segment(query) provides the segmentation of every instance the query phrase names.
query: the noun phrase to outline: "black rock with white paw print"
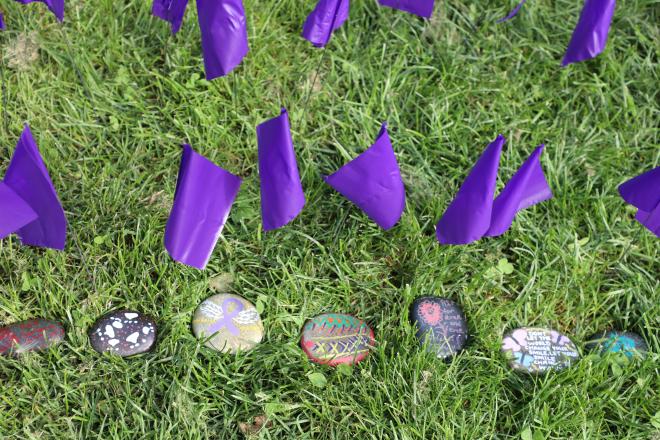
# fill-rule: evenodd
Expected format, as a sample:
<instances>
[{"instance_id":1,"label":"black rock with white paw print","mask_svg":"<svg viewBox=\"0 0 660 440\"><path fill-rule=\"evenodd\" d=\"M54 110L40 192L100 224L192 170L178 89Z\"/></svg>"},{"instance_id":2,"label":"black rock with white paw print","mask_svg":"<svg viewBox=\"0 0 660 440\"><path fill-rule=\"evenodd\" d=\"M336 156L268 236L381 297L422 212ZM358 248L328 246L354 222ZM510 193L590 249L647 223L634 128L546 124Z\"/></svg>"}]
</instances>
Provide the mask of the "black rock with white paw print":
<instances>
[{"instance_id":1,"label":"black rock with white paw print","mask_svg":"<svg viewBox=\"0 0 660 440\"><path fill-rule=\"evenodd\" d=\"M109 352L124 357L135 355L149 351L154 347L156 340L156 324L152 318L139 312L128 310L119 310L107 314L98 319L89 331L90 342L93 348L100 353Z\"/></svg>"}]
</instances>

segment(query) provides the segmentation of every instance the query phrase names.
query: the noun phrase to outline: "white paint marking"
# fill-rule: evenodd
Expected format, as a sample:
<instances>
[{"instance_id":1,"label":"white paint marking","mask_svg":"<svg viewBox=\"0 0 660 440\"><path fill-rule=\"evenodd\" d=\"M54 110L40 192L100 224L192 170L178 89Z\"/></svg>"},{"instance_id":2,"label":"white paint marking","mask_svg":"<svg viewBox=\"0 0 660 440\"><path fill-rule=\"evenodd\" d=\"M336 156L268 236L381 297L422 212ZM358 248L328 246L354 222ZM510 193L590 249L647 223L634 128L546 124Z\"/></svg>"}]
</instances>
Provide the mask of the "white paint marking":
<instances>
[{"instance_id":1,"label":"white paint marking","mask_svg":"<svg viewBox=\"0 0 660 440\"><path fill-rule=\"evenodd\" d=\"M116 339L112 339L108 341L109 342L107 343L113 347L119 343L120 341Z\"/></svg>"},{"instance_id":2,"label":"white paint marking","mask_svg":"<svg viewBox=\"0 0 660 440\"><path fill-rule=\"evenodd\" d=\"M126 340L127 342L136 343L138 339L139 335L139 333L137 332L135 332L133 333L127 337L126 336Z\"/></svg>"},{"instance_id":3,"label":"white paint marking","mask_svg":"<svg viewBox=\"0 0 660 440\"><path fill-rule=\"evenodd\" d=\"M112 325L114 325L112 326L119 329L123 328L123 323L122 325L121 321L114 321Z\"/></svg>"},{"instance_id":4,"label":"white paint marking","mask_svg":"<svg viewBox=\"0 0 660 440\"><path fill-rule=\"evenodd\" d=\"M138 317L139 315L136 313L124 313L124 316L128 319L133 319Z\"/></svg>"},{"instance_id":5,"label":"white paint marking","mask_svg":"<svg viewBox=\"0 0 660 440\"><path fill-rule=\"evenodd\" d=\"M114 330L113 330L112 326L108 325L106 325L105 328L105 334L111 338L114 338L115 336Z\"/></svg>"}]
</instances>

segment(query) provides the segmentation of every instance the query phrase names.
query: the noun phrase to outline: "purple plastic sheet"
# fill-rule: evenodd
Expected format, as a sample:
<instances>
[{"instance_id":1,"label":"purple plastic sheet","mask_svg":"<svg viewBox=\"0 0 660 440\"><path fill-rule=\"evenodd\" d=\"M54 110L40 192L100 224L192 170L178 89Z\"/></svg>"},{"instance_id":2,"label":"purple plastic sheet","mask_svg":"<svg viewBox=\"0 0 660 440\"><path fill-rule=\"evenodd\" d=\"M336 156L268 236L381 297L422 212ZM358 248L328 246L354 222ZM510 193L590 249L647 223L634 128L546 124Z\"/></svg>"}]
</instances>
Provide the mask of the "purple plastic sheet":
<instances>
[{"instance_id":1,"label":"purple plastic sheet","mask_svg":"<svg viewBox=\"0 0 660 440\"><path fill-rule=\"evenodd\" d=\"M61 23L64 18L64 0L14 0L22 4L26 4L34 2L41 2L45 4L48 8L57 18Z\"/></svg>"},{"instance_id":2,"label":"purple plastic sheet","mask_svg":"<svg viewBox=\"0 0 660 440\"><path fill-rule=\"evenodd\" d=\"M660 237L660 166L631 179L619 186L618 190L622 198L628 203L638 208L636 219L638 221L657 236Z\"/></svg>"},{"instance_id":3,"label":"purple plastic sheet","mask_svg":"<svg viewBox=\"0 0 660 440\"><path fill-rule=\"evenodd\" d=\"M507 16L497 21L497 23L502 23L512 19L513 18L517 15L527 0L523 0L519 2L519 3Z\"/></svg>"},{"instance_id":4,"label":"purple plastic sheet","mask_svg":"<svg viewBox=\"0 0 660 440\"><path fill-rule=\"evenodd\" d=\"M197 0L198 18L201 34L203 56L207 81L228 74L237 66L247 54L249 49L245 14L242 0Z\"/></svg>"},{"instance_id":5,"label":"purple plastic sheet","mask_svg":"<svg viewBox=\"0 0 660 440\"><path fill-rule=\"evenodd\" d=\"M319 0L315 8L308 16L303 26L302 36L309 41L316 47L324 47L329 41L333 32L341 26L347 20L349 13L349 0Z\"/></svg>"},{"instance_id":6,"label":"purple plastic sheet","mask_svg":"<svg viewBox=\"0 0 660 440\"><path fill-rule=\"evenodd\" d=\"M23 244L32 246L45 247L61 250L65 247L67 223L63 209L37 146L27 125L25 125L24 130L18 142L3 181L0 193L0 205L3 218L0 222L0 235L5 236L13 232L17 233Z\"/></svg>"},{"instance_id":7,"label":"purple plastic sheet","mask_svg":"<svg viewBox=\"0 0 660 440\"><path fill-rule=\"evenodd\" d=\"M510 227L517 213L522 210L553 197L552 193L544 175L540 162L540 157L545 145L539 145L509 181L493 203L492 215L489 228L485 235L490 236L499 236L506 232Z\"/></svg>"},{"instance_id":8,"label":"purple plastic sheet","mask_svg":"<svg viewBox=\"0 0 660 440\"><path fill-rule=\"evenodd\" d=\"M378 0L380 5L400 10L426 18L430 18L433 12L434 6L434 0Z\"/></svg>"},{"instance_id":9,"label":"purple plastic sheet","mask_svg":"<svg viewBox=\"0 0 660 440\"><path fill-rule=\"evenodd\" d=\"M449 206L436 226L436 235L439 242L443 244L468 244L481 238L488 230L490 226L494 195L501 152L506 139L500 134L486 149L474 166L465 180L454 199Z\"/></svg>"},{"instance_id":10,"label":"purple plastic sheet","mask_svg":"<svg viewBox=\"0 0 660 440\"><path fill-rule=\"evenodd\" d=\"M152 6L152 14L170 23L171 25L171 30L172 34L176 34L180 29L188 2L188 0L154 0Z\"/></svg>"},{"instance_id":11,"label":"purple plastic sheet","mask_svg":"<svg viewBox=\"0 0 660 440\"><path fill-rule=\"evenodd\" d=\"M405 190L396 158L388 135L386 123L383 123L375 143L364 152L331 175L324 178L327 183L366 213L368 217L385 230L392 228L399 220L405 207Z\"/></svg>"},{"instance_id":12,"label":"purple plastic sheet","mask_svg":"<svg viewBox=\"0 0 660 440\"><path fill-rule=\"evenodd\" d=\"M599 54L605 49L608 37L608 34L616 4L616 0L586 0L577 25L575 29L562 62L562 66L596 57Z\"/></svg>"},{"instance_id":13,"label":"purple plastic sheet","mask_svg":"<svg viewBox=\"0 0 660 440\"><path fill-rule=\"evenodd\" d=\"M301 211L306 202L300 178L290 130L288 114L285 108L282 108L279 116L266 121L257 126L258 154L261 192L261 206L263 225L265 231L277 229L292 221Z\"/></svg>"},{"instance_id":14,"label":"purple plastic sheet","mask_svg":"<svg viewBox=\"0 0 660 440\"><path fill-rule=\"evenodd\" d=\"M164 244L171 257L178 262L200 269L204 269L209 260L216 243L221 233L235 198L239 190L242 180L238 177L221 168L193 150L190 145L184 144L172 209L165 230Z\"/></svg>"}]
</instances>

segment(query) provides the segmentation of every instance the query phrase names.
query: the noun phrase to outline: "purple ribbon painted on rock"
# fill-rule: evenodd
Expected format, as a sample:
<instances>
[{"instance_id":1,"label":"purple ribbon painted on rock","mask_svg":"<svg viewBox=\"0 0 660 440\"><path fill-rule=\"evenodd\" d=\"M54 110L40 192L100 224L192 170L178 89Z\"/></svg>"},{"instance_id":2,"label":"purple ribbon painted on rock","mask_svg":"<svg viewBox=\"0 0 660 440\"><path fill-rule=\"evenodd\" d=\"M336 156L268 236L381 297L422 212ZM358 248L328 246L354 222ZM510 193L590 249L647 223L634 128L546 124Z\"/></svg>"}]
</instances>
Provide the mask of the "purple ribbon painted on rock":
<instances>
[{"instance_id":1,"label":"purple ribbon painted on rock","mask_svg":"<svg viewBox=\"0 0 660 440\"><path fill-rule=\"evenodd\" d=\"M219 331L224 327L234 336L238 336L240 333L239 329L233 324L232 319L238 315L243 309L243 304L238 300L234 298L229 298L224 300L221 306L223 317L214 322L208 329L209 333L213 334ZM235 308L230 314L229 309L229 305L233 303L237 306Z\"/></svg>"}]
</instances>

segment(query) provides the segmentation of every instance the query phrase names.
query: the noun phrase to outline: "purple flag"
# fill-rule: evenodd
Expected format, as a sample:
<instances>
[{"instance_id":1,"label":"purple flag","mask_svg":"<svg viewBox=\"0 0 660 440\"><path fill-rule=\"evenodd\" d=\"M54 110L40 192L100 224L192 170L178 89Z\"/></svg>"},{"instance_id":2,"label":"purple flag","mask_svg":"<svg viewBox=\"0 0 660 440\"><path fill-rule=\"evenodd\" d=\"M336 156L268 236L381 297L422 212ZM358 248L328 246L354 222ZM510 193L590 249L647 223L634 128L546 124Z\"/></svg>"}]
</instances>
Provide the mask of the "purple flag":
<instances>
[{"instance_id":1,"label":"purple flag","mask_svg":"<svg viewBox=\"0 0 660 440\"><path fill-rule=\"evenodd\" d=\"M247 54L249 49L245 14L242 0L197 0L198 20L201 32L202 48L207 81L218 77L225 76L237 66Z\"/></svg>"},{"instance_id":2,"label":"purple flag","mask_svg":"<svg viewBox=\"0 0 660 440\"><path fill-rule=\"evenodd\" d=\"M497 23L501 23L510 20L516 16L523 6L525 4L526 0L521 0L517 6L505 17L497 21Z\"/></svg>"},{"instance_id":3,"label":"purple flag","mask_svg":"<svg viewBox=\"0 0 660 440\"><path fill-rule=\"evenodd\" d=\"M652 232L658 237L660 237L660 203L650 212L645 212L639 209L636 215L636 220Z\"/></svg>"},{"instance_id":4,"label":"purple flag","mask_svg":"<svg viewBox=\"0 0 660 440\"><path fill-rule=\"evenodd\" d=\"M405 207L405 190L396 158L387 131L387 124L383 123L375 143L364 152L331 175L323 178L329 185L364 211L370 219L386 230L394 226L400 218Z\"/></svg>"},{"instance_id":5,"label":"purple flag","mask_svg":"<svg viewBox=\"0 0 660 440\"><path fill-rule=\"evenodd\" d=\"M154 0L152 6L152 14L170 23L171 25L171 30L172 34L176 34L180 29L188 2L188 0Z\"/></svg>"},{"instance_id":6,"label":"purple flag","mask_svg":"<svg viewBox=\"0 0 660 440\"><path fill-rule=\"evenodd\" d=\"M305 199L299 174L290 129L287 110L283 107L279 116L264 122L257 126L258 152L261 193L261 206L263 225L265 231L277 229L285 225L295 218L301 211L305 203Z\"/></svg>"},{"instance_id":7,"label":"purple flag","mask_svg":"<svg viewBox=\"0 0 660 440\"><path fill-rule=\"evenodd\" d=\"M616 0L586 0L577 25L575 29L562 62L562 66L594 58L604 50L606 45L610 26L616 4Z\"/></svg>"},{"instance_id":8,"label":"purple flag","mask_svg":"<svg viewBox=\"0 0 660 440\"><path fill-rule=\"evenodd\" d=\"M2 13L0 11L0 30L4 30L5 28L4 17Z\"/></svg>"},{"instance_id":9,"label":"purple flag","mask_svg":"<svg viewBox=\"0 0 660 440\"><path fill-rule=\"evenodd\" d=\"M0 213L3 213L0 217L0 239L2 239L26 225L37 219L37 215L35 211L7 185L3 182L0 182Z\"/></svg>"},{"instance_id":10,"label":"purple flag","mask_svg":"<svg viewBox=\"0 0 660 440\"><path fill-rule=\"evenodd\" d=\"M31 3L37 1L41 2L47 5L48 9L55 15L60 22L62 22L64 18L64 0L15 0L22 4L26 4Z\"/></svg>"},{"instance_id":11,"label":"purple flag","mask_svg":"<svg viewBox=\"0 0 660 440\"><path fill-rule=\"evenodd\" d=\"M619 192L622 198L628 203L638 208L636 219L656 235L660 237L660 166L631 179L619 186Z\"/></svg>"},{"instance_id":12,"label":"purple flag","mask_svg":"<svg viewBox=\"0 0 660 440\"><path fill-rule=\"evenodd\" d=\"M540 144L505 186L494 202L489 228L485 235L490 236L499 236L508 230L517 212L548 199L552 198L552 193L546 180L540 162L540 157L544 146Z\"/></svg>"},{"instance_id":13,"label":"purple flag","mask_svg":"<svg viewBox=\"0 0 660 440\"><path fill-rule=\"evenodd\" d=\"M308 16L303 26L302 36L309 41L316 47L324 47L329 41L333 32L341 26L347 20L349 13L349 0L319 0L315 8Z\"/></svg>"},{"instance_id":14,"label":"purple flag","mask_svg":"<svg viewBox=\"0 0 660 440\"><path fill-rule=\"evenodd\" d=\"M65 215L47 170L29 128L26 124L17 145L4 178L0 205L2 209L3 219L0 228L0 235L4 236L15 231L24 245L46 247L61 250L65 247L67 225ZM11 231L12 226L19 228Z\"/></svg>"},{"instance_id":15,"label":"purple flag","mask_svg":"<svg viewBox=\"0 0 660 440\"><path fill-rule=\"evenodd\" d=\"M205 268L223 228L241 184L241 179L218 166L193 150L190 145L184 144L172 209L165 230L164 244L171 257L178 262L201 269Z\"/></svg>"},{"instance_id":16,"label":"purple flag","mask_svg":"<svg viewBox=\"0 0 660 440\"><path fill-rule=\"evenodd\" d=\"M486 149L472 169L459 190L456 196L449 206L436 226L436 235L439 242L443 244L468 244L481 238L488 230L490 226L494 194L500 157L503 145L507 140L500 134Z\"/></svg>"},{"instance_id":17,"label":"purple flag","mask_svg":"<svg viewBox=\"0 0 660 440\"><path fill-rule=\"evenodd\" d=\"M378 0L380 5L400 10L427 18L430 18L433 12L434 4L434 0Z\"/></svg>"}]
</instances>

